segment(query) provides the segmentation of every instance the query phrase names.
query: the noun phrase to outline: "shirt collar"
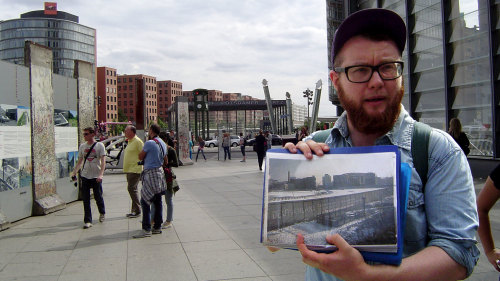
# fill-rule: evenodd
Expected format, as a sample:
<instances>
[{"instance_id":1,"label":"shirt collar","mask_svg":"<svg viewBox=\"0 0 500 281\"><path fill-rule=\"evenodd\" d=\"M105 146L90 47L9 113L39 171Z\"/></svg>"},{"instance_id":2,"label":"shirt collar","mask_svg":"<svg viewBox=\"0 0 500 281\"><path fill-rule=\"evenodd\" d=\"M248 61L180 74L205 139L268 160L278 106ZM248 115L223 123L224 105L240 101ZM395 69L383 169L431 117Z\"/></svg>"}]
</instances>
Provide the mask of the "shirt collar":
<instances>
[{"instance_id":1,"label":"shirt collar","mask_svg":"<svg viewBox=\"0 0 500 281\"><path fill-rule=\"evenodd\" d=\"M390 131L376 140L376 145L386 145L391 144L407 150L411 150L411 135L414 121L409 114L405 109L403 105L401 105L400 113L394 125ZM349 136L349 130L347 124L347 113L343 112L342 114L336 122L332 130L332 136L335 138L341 137L350 143Z\"/></svg>"}]
</instances>

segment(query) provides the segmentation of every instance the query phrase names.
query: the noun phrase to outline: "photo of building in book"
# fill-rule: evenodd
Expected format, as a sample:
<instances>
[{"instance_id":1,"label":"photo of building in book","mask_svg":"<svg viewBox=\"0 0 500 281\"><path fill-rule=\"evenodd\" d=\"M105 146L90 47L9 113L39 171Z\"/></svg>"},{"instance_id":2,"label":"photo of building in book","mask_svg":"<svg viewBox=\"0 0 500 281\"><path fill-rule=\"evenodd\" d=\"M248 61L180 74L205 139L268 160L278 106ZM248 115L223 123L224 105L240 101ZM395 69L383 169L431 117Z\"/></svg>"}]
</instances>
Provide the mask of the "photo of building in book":
<instances>
[{"instance_id":1,"label":"photo of building in book","mask_svg":"<svg viewBox=\"0 0 500 281\"><path fill-rule=\"evenodd\" d=\"M356 156L350 155L347 161L345 156L330 154L312 161L307 161L303 156L279 153L271 154L267 168L269 172L266 180L267 200L266 218L267 244L272 245L294 245L298 233L304 234L306 245L317 246L328 245L325 239L328 234L339 233L348 243L369 249L373 245L380 246L375 251L396 251L397 235L396 220L395 185L396 181L394 157L371 158L361 155ZM288 159L295 156L303 157L296 159ZM377 166L372 169L367 166Z\"/></svg>"}]
</instances>

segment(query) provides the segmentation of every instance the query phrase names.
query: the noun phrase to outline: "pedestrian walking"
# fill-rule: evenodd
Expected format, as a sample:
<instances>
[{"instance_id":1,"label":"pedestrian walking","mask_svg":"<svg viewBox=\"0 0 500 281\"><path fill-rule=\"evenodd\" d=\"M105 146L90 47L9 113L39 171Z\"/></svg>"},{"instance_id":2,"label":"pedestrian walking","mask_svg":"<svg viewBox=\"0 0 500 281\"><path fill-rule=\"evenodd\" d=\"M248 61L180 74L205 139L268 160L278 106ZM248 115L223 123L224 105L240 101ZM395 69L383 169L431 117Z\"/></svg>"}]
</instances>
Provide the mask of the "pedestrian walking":
<instances>
[{"instance_id":1,"label":"pedestrian walking","mask_svg":"<svg viewBox=\"0 0 500 281\"><path fill-rule=\"evenodd\" d=\"M84 211L84 229L92 228L92 216L90 202L90 189L92 189L98 210L100 214L99 219L101 223L105 220L105 206L103 198L102 183L105 166L105 149L103 144L95 141L95 131L93 127L88 127L83 130L83 134L85 142L80 145L78 153L79 157L77 164L71 174L72 179L76 177L76 173L81 169L80 174L82 195Z\"/></svg>"},{"instance_id":2,"label":"pedestrian walking","mask_svg":"<svg viewBox=\"0 0 500 281\"><path fill-rule=\"evenodd\" d=\"M231 160L231 156L230 147L231 146L230 135L229 133L224 133L223 135L222 144L224 151L224 160L225 162L227 157L230 161Z\"/></svg>"},{"instance_id":3,"label":"pedestrian walking","mask_svg":"<svg viewBox=\"0 0 500 281\"><path fill-rule=\"evenodd\" d=\"M173 201L173 196L175 192L174 189L174 183L177 183L175 174L172 167L177 167L179 166L177 154L174 148L167 145L168 157L168 161L165 161L163 165L164 169L166 172L166 177L167 189L165 193L165 201L167 208L167 216L166 221L162 224L162 228L165 229L171 226L173 219L174 206ZM159 137L164 140L168 137L166 133L162 132Z\"/></svg>"},{"instance_id":4,"label":"pedestrian walking","mask_svg":"<svg viewBox=\"0 0 500 281\"><path fill-rule=\"evenodd\" d=\"M196 161L197 163L199 153L201 152L202 155L206 162L206 160L207 160L204 153L205 142L200 135L198 138L198 148L196 158L195 162Z\"/></svg>"},{"instance_id":5,"label":"pedestrian walking","mask_svg":"<svg viewBox=\"0 0 500 281\"><path fill-rule=\"evenodd\" d=\"M254 142L256 152L258 157L258 161L259 169L262 170L262 166L263 160L266 154L266 147L267 149L266 139L264 135L262 130L260 130L258 135L255 138L255 144Z\"/></svg>"},{"instance_id":6,"label":"pedestrian walking","mask_svg":"<svg viewBox=\"0 0 500 281\"><path fill-rule=\"evenodd\" d=\"M136 235L132 236L135 238L142 238L161 233L162 213L162 201L161 196L167 189L164 172L162 167L164 162L168 161L167 156L167 147L163 140L158 137L161 130L157 124L152 124L149 130L148 135L149 140L144 144L143 150L139 153L139 159L143 160L144 168L141 176L142 182L141 197L142 215L142 231ZM150 216L151 210L151 204L155 204L154 219L154 225L152 229L151 225L151 220Z\"/></svg>"},{"instance_id":7,"label":"pedestrian walking","mask_svg":"<svg viewBox=\"0 0 500 281\"><path fill-rule=\"evenodd\" d=\"M240 141L239 143L241 151L243 158L240 162L246 162L245 147L246 140L243 136L243 133L240 133Z\"/></svg>"},{"instance_id":8,"label":"pedestrian walking","mask_svg":"<svg viewBox=\"0 0 500 281\"><path fill-rule=\"evenodd\" d=\"M138 190L138 185L143 168L143 166L138 164L139 160L139 154L142 150L144 145L142 140L137 137L136 133L136 129L134 125L129 125L125 128L124 133L128 143L125 149L124 154L123 170L126 175L127 183L127 188L132 202L131 208L131 212L125 215L126 217L133 218L140 216L141 212L141 208Z\"/></svg>"}]
</instances>

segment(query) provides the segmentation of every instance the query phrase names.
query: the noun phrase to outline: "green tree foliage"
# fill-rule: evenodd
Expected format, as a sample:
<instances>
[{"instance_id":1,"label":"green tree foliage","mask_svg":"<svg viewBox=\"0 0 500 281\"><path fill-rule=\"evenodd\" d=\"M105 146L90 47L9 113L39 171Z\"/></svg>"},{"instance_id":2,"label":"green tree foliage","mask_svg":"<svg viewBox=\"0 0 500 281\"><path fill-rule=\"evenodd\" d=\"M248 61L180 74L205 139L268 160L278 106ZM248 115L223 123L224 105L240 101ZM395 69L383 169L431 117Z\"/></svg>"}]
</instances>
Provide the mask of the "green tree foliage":
<instances>
[{"instance_id":1,"label":"green tree foliage","mask_svg":"<svg viewBox=\"0 0 500 281\"><path fill-rule=\"evenodd\" d=\"M168 128L168 124L165 122L160 118L158 118L158 122L156 123L161 127L159 128L166 129Z\"/></svg>"}]
</instances>

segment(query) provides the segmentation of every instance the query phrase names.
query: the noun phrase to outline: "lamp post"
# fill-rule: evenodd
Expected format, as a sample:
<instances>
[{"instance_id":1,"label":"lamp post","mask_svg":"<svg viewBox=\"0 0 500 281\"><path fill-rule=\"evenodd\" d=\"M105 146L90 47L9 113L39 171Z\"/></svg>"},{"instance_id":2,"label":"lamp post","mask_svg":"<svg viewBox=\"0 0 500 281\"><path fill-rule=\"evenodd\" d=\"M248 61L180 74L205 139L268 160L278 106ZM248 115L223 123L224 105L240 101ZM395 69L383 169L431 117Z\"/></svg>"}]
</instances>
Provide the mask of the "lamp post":
<instances>
[{"instance_id":1,"label":"lamp post","mask_svg":"<svg viewBox=\"0 0 500 281\"><path fill-rule=\"evenodd\" d=\"M313 104L312 100L313 92L308 88L302 93L304 94L303 97L305 97L307 100L307 108L308 110L307 113L309 125L307 126L310 127L310 125L309 106Z\"/></svg>"}]
</instances>

